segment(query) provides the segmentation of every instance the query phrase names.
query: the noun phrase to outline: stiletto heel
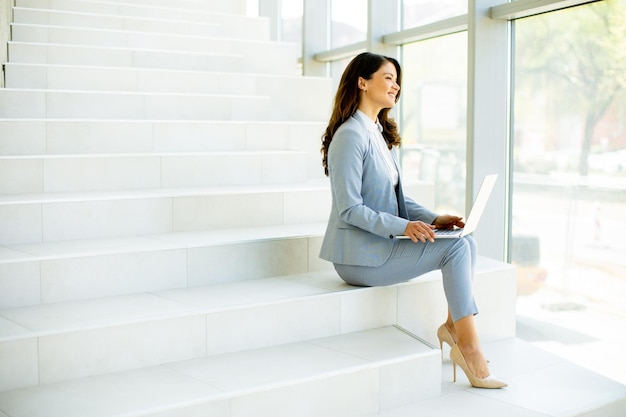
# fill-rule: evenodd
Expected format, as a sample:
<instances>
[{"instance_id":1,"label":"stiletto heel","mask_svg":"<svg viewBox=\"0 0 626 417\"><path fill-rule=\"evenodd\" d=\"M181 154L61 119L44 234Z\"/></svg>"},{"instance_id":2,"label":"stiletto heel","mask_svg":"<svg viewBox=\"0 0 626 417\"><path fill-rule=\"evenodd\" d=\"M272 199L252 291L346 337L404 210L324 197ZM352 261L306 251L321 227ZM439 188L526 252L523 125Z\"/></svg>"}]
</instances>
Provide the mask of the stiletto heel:
<instances>
[{"instance_id":1,"label":"stiletto heel","mask_svg":"<svg viewBox=\"0 0 626 417\"><path fill-rule=\"evenodd\" d=\"M453 366L453 382L456 383L456 363L453 361L452 360Z\"/></svg>"},{"instance_id":2,"label":"stiletto heel","mask_svg":"<svg viewBox=\"0 0 626 417\"><path fill-rule=\"evenodd\" d=\"M456 342L448 329L445 325L446 324L442 324L438 329L437 332L437 336L440 342L440 347L442 347L443 342L446 342L451 348Z\"/></svg>"},{"instance_id":3,"label":"stiletto heel","mask_svg":"<svg viewBox=\"0 0 626 417\"><path fill-rule=\"evenodd\" d=\"M440 345L441 354L443 360L443 342L447 343L451 348L456 343L453 337L445 325L446 324L442 324L438 329L437 331L437 335Z\"/></svg>"},{"instance_id":4,"label":"stiletto heel","mask_svg":"<svg viewBox=\"0 0 626 417\"><path fill-rule=\"evenodd\" d=\"M456 344L451 348L450 355L453 365L453 379L456 383L456 365L459 365L466 375L472 387L493 389L506 387L509 385L494 376L490 375L484 378L478 378L471 372L463 355L458 346Z\"/></svg>"}]
</instances>

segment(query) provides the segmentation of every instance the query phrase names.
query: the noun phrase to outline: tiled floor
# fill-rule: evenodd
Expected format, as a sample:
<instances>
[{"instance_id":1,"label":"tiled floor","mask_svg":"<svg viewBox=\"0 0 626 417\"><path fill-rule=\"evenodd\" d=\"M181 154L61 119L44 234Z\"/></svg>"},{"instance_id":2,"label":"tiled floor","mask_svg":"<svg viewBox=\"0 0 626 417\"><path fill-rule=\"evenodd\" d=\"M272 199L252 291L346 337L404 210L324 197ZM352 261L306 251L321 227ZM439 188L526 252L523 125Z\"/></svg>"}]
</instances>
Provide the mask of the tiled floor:
<instances>
[{"instance_id":1,"label":"tiled floor","mask_svg":"<svg viewBox=\"0 0 626 417\"><path fill-rule=\"evenodd\" d=\"M510 385L506 388L499 390L472 389L463 373L457 367L457 382L452 384L452 365L448 357L448 350L444 345L444 359L442 373L442 394L437 397L387 412L379 414L380 417L551 417L571 417L575 416L596 417L626 417L626 386L576 365L518 339L511 339L484 345L486 354L490 361L491 371Z\"/></svg>"},{"instance_id":2,"label":"tiled floor","mask_svg":"<svg viewBox=\"0 0 626 417\"><path fill-rule=\"evenodd\" d=\"M575 305L571 299L546 291L542 291L530 297L518 297L517 306L517 335L523 340L584 367L626 385L626 357L623 352L626 345L626 317L612 309L596 303L583 302ZM559 304L569 303L572 308L559 310L550 307Z\"/></svg>"}]
</instances>

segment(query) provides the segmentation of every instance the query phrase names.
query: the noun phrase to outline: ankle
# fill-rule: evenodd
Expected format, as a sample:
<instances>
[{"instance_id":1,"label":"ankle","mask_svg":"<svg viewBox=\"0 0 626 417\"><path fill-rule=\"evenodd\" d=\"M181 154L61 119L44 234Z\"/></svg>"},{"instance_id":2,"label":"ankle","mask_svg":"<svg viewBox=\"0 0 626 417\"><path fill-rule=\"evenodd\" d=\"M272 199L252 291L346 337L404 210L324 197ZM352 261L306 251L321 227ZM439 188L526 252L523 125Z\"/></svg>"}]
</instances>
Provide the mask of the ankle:
<instances>
[{"instance_id":1,"label":"ankle","mask_svg":"<svg viewBox=\"0 0 626 417\"><path fill-rule=\"evenodd\" d=\"M457 344L464 356L473 356L478 354L482 356L482 352L480 346L476 343L472 341L469 342L465 341L459 339L458 341L457 339Z\"/></svg>"},{"instance_id":2,"label":"ankle","mask_svg":"<svg viewBox=\"0 0 626 417\"><path fill-rule=\"evenodd\" d=\"M446 321L444 324L445 328L452 334L456 334L456 329L454 323L451 321Z\"/></svg>"}]
</instances>

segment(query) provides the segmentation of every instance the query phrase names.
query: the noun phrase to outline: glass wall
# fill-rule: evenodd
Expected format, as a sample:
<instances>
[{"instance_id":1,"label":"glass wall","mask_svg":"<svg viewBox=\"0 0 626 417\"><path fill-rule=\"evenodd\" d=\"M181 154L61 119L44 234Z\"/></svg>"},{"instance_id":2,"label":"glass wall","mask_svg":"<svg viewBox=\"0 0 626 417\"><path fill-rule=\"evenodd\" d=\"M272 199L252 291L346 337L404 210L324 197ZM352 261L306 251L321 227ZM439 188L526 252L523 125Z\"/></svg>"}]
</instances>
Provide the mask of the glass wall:
<instances>
[{"instance_id":1,"label":"glass wall","mask_svg":"<svg viewBox=\"0 0 626 417\"><path fill-rule=\"evenodd\" d=\"M402 50L403 79L400 118L401 133L403 138L402 155L403 178L429 181L435 184L435 211L455 213L465 216L466 146L467 82L467 33L463 32L429 40L404 45Z\"/></svg>"},{"instance_id":2,"label":"glass wall","mask_svg":"<svg viewBox=\"0 0 626 417\"><path fill-rule=\"evenodd\" d=\"M404 0L402 8L402 20L403 28L409 28L423 25L467 13L468 0Z\"/></svg>"},{"instance_id":3,"label":"glass wall","mask_svg":"<svg viewBox=\"0 0 626 417\"><path fill-rule=\"evenodd\" d=\"M626 323L626 241L626 138L626 1L608 0L519 20L514 23L514 51L513 172L511 261L518 265L518 292L519 336L609 376L626 381L626 363L618 361L607 363L602 357L619 357L618 349L626 341L622 331Z\"/></svg>"},{"instance_id":4,"label":"glass wall","mask_svg":"<svg viewBox=\"0 0 626 417\"><path fill-rule=\"evenodd\" d=\"M303 0L290 0L281 2L281 17L282 21L281 25L282 33L281 40L284 42L295 43L301 46L302 42L302 34L303 26L302 22L303 14Z\"/></svg>"},{"instance_id":5,"label":"glass wall","mask_svg":"<svg viewBox=\"0 0 626 417\"><path fill-rule=\"evenodd\" d=\"M367 22L368 4L367 0L331 0L331 48L335 48L366 40L367 28Z\"/></svg>"}]
</instances>

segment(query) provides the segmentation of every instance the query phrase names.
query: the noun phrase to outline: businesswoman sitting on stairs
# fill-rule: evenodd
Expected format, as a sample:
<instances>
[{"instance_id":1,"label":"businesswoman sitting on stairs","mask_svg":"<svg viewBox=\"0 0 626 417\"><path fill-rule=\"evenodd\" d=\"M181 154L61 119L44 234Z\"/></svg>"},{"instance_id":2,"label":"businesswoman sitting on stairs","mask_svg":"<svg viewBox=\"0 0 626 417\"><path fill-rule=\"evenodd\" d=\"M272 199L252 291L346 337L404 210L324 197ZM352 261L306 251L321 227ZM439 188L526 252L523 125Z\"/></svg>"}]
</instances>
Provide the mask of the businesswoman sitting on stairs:
<instances>
[{"instance_id":1,"label":"businesswoman sitting on stairs","mask_svg":"<svg viewBox=\"0 0 626 417\"><path fill-rule=\"evenodd\" d=\"M401 67L395 59L370 53L362 53L353 59L343 73L336 95L330 120L322 139L323 166L330 179L332 195L332 207L328 225L319 257L332 262L340 277L349 284L360 286L382 286L406 281L433 270L442 270L444 290L448 305L448 318L437 330L439 341L449 344L456 377L456 365L460 365L473 386L483 388L500 388L507 385L491 375L481 349L474 318L478 311L473 297L472 284L477 248L472 237L456 239L434 239L433 228L464 227L461 217L445 214L439 215L413 201L403 193L396 152L401 140L395 122L388 118L388 113L400 97ZM396 239L400 235L406 235L411 239Z\"/></svg>"}]
</instances>

